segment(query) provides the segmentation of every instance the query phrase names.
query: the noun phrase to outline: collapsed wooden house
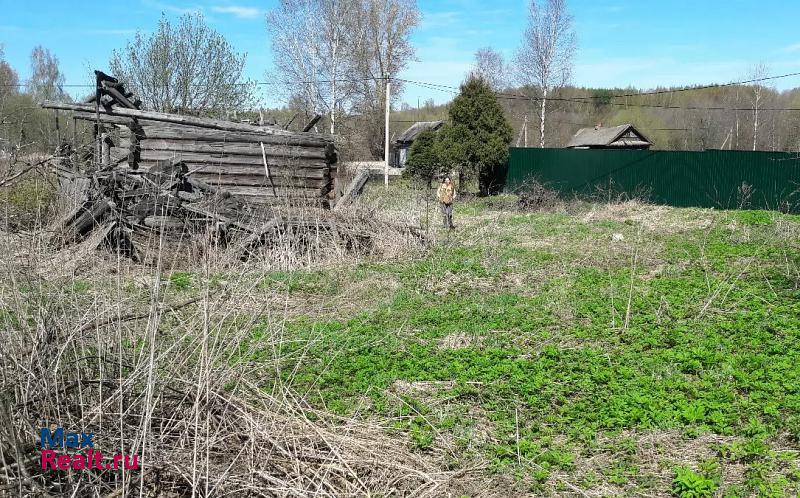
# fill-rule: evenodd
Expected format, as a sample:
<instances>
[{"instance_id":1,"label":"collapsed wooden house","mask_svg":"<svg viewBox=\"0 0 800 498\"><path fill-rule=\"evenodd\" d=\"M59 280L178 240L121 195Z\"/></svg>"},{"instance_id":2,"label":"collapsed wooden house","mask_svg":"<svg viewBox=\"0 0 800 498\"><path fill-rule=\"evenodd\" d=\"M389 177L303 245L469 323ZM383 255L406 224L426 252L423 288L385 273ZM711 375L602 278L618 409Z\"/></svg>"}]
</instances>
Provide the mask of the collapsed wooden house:
<instances>
[{"instance_id":1,"label":"collapsed wooden house","mask_svg":"<svg viewBox=\"0 0 800 498\"><path fill-rule=\"evenodd\" d=\"M94 122L101 140L95 156L100 168L113 168L119 171L147 171L162 161L181 161L188 169L188 176L224 190L248 202L265 203L287 197L325 202L332 189L336 171L337 157L332 136L309 132L313 122L302 132L289 131L276 126L263 126L206 118L140 110L138 101L115 79L98 72L98 93L87 103L44 102L43 108L72 111L74 119Z\"/></svg>"},{"instance_id":2,"label":"collapsed wooden house","mask_svg":"<svg viewBox=\"0 0 800 498\"><path fill-rule=\"evenodd\" d=\"M60 147L57 172L75 202L53 229L53 242L62 246L92 239L135 260L146 261L155 233L161 241L167 236L182 241L187 233L213 233L214 240L226 245L235 241L243 258L277 237L292 233L302 239L307 231L318 238L320 231L329 231L336 239L357 243L364 240L364 233L320 219L304 219L299 204L326 208L336 169L336 151L331 137L310 132L313 121L300 133L276 127L140 110L138 101L115 79L97 71L97 93L90 101L82 103L44 102L43 108L70 111L75 119L95 122L95 139L87 158L69 147Z\"/></svg>"}]
</instances>

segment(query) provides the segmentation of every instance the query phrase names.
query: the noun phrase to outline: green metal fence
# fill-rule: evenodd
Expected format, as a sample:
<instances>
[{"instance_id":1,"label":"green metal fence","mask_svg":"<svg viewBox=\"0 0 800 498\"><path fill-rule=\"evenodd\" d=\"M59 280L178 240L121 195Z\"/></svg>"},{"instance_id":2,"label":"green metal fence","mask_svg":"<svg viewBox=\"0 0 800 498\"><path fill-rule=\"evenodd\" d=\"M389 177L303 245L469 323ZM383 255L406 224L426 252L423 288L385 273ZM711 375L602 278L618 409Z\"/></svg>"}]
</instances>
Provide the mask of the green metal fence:
<instances>
[{"instance_id":1,"label":"green metal fence","mask_svg":"<svg viewBox=\"0 0 800 498\"><path fill-rule=\"evenodd\" d=\"M527 148L511 148L504 186L506 192L518 191L528 180L535 179L565 194L591 195L607 190L636 196L645 193L651 202L680 207L711 207L725 209L744 207L752 209L779 209L795 213L800 212L800 154L780 152L717 151L692 152L674 151L541 149Z\"/></svg>"}]
</instances>

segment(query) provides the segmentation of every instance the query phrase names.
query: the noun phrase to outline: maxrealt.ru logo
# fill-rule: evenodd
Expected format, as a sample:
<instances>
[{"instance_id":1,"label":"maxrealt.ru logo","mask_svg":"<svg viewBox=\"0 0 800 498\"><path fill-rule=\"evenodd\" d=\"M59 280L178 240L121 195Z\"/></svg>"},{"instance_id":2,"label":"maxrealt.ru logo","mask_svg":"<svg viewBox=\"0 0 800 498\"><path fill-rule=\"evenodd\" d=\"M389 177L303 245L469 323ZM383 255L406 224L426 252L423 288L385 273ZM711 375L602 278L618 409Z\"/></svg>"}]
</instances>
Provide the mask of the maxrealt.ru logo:
<instances>
[{"instance_id":1,"label":"maxrealt.ru logo","mask_svg":"<svg viewBox=\"0 0 800 498\"><path fill-rule=\"evenodd\" d=\"M48 428L40 429L41 463L41 469L66 470L99 469L103 470L118 469L135 470L139 468L138 455L124 455L120 454L106 455L94 449L93 432L67 432L60 427L52 431ZM76 453L75 451L85 451L85 453Z\"/></svg>"}]
</instances>

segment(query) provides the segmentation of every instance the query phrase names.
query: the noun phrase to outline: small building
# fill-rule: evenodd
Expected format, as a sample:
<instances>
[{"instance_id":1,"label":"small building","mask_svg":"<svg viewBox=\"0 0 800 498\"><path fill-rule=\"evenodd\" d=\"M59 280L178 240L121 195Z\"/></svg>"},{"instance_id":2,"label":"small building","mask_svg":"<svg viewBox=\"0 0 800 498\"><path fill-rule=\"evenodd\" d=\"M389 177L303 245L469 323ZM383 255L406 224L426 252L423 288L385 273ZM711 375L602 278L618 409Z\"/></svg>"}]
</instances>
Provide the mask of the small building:
<instances>
[{"instance_id":1,"label":"small building","mask_svg":"<svg viewBox=\"0 0 800 498\"><path fill-rule=\"evenodd\" d=\"M599 126L592 128L583 128L578 131L567 145L566 148L577 149L627 149L646 150L652 147L653 143L640 132L632 124L625 124L619 126L606 128Z\"/></svg>"},{"instance_id":2,"label":"small building","mask_svg":"<svg viewBox=\"0 0 800 498\"><path fill-rule=\"evenodd\" d=\"M406 161L408 156L408 152L416 138L425 131L438 131L443 125L444 121L429 121L427 122L417 122L410 127L397 138L394 143L393 162L393 166L401 168L405 167Z\"/></svg>"}]
</instances>

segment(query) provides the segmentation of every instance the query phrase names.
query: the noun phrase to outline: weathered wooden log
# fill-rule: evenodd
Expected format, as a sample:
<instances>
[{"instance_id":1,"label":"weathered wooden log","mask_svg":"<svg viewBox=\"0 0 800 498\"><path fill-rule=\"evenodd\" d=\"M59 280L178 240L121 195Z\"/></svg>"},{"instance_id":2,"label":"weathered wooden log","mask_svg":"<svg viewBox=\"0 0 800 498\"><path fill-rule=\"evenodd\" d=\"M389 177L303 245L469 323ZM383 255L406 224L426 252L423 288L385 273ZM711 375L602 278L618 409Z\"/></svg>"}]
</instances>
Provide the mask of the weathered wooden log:
<instances>
[{"instance_id":1,"label":"weathered wooden log","mask_svg":"<svg viewBox=\"0 0 800 498\"><path fill-rule=\"evenodd\" d=\"M184 140L144 139L139 141L138 146L143 150L202 153L262 156L261 146L257 143L235 142L203 142ZM271 145L265 145L264 150L268 157L313 158L325 160L327 156L324 148L320 147L311 148L307 147ZM120 140L119 147L129 148L133 143L131 139L125 138Z\"/></svg>"},{"instance_id":2,"label":"weathered wooden log","mask_svg":"<svg viewBox=\"0 0 800 498\"><path fill-rule=\"evenodd\" d=\"M185 162L190 173L204 173L214 175L264 175L264 170L263 166L251 165L219 165ZM271 166L269 171L275 176L282 176L296 178L327 179L331 178L330 172L323 168L314 167L310 168L298 167ZM150 161L140 163L140 168L144 170L154 166L156 162ZM127 165L123 163L119 166L123 171L127 169Z\"/></svg>"},{"instance_id":3,"label":"weathered wooden log","mask_svg":"<svg viewBox=\"0 0 800 498\"><path fill-rule=\"evenodd\" d=\"M357 196L361 193L369 178L369 170L360 170L352 181L345 190L334 207L334 210L337 211L341 209L352 201Z\"/></svg>"},{"instance_id":4,"label":"weathered wooden log","mask_svg":"<svg viewBox=\"0 0 800 498\"><path fill-rule=\"evenodd\" d=\"M262 171L261 174L247 175L220 175L197 173L192 173L191 177L196 178L211 185L228 186L258 186L267 188L271 188L273 185L277 188L281 187L304 188L321 188L330 183L330 179L293 178L291 177L275 176L270 179Z\"/></svg>"},{"instance_id":5,"label":"weathered wooden log","mask_svg":"<svg viewBox=\"0 0 800 498\"><path fill-rule=\"evenodd\" d=\"M297 135L297 133L273 127L262 127L216 119L140 110L123 108L115 108L110 111L103 109L99 113L114 116L133 117L155 121L227 131L234 131L256 133L267 135L292 137ZM75 111L92 112L92 106L85 104L76 104L47 101L41 104L43 108ZM309 134L308 137L314 137L329 143L330 139L318 134Z\"/></svg>"},{"instance_id":6,"label":"weathered wooden log","mask_svg":"<svg viewBox=\"0 0 800 498\"><path fill-rule=\"evenodd\" d=\"M90 204L85 205L78 213L76 217L68 222L63 228L64 239L68 242L73 242L79 240L104 218L105 214L112 209L114 205L108 198L102 198Z\"/></svg>"},{"instance_id":7,"label":"weathered wooden log","mask_svg":"<svg viewBox=\"0 0 800 498\"><path fill-rule=\"evenodd\" d=\"M327 186L320 188L313 188L305 189L301 188L285 189L277 188L275 194L268 188L248 186L226 186L224 189L232 195L239 196L251 200L258 198L279 198L290 199L294 198L301 199L310 199L322 197L329 192L331 186Z\"/></svg>"},{"instance_id":8,"label":"weathered wooden log","mask_svg":"<svg viewBox=\"0 0 800 498\"><path fill-rule=\"evenodd\" d=\"M138 122L143 126L143 139L187 140L221 142L263 143L268 144L311 147L324 147L329 154L334 151L332 141L328 139L321 139L302 133L297 133L292 136L277 136L254 132L241 132L206 129L188 126L180 126L140 119ZM120 130L121 137L127 136L126 130ZM124 124L121 119L119 124Z\"/></svg>"},{"instance_id":9,"label":"weathered wooden log","mask_svg":"<svg viewBox=\"0 0 800 498\"><path fill-rule=\"evenodd\" d=\"M137 109L134 103L127 98L116 88L112 86L108 86L104 85L104 91L108 93L112 97L119 103L131 109Z\"/></svg>"},{"instance_id":10,"label":"weathered wooden log","mask_svg":"<svg viewBox=\"0 0 800 498\"><path fill-rule=\"evenodd\" d=\"M312 120L303 128L303 132L308 132L321 120L322 116L318 114L312 118Z\"/></svg>"},{"instance_id":11,"label":"weathered wooden log","mask_svg":"<svg viewBox=\"0 0 800 498\"><path fill-rule=\"evenodd\" d=\"M174 216L149 216L144 219L143 224L148 227L155 228L162 230L183 230L186 226L185 221Z\"/></svg>"},{"instance_id":12,"label":"weathered wooden log","mask_svg":"<svg viewBox=\"0 0 800 498\"><path fill-rule=\"evenodd\" d=\"M187 163L229 165L260 165L263 169L263 160L261 156L250 156L221 153L220 154L183 152L157 151L142 149L139 156L143 162L178 159ZM294 167L301 168L328 168L327 164L324 160L312 158L296 158L274 157L269 160L270 166L282 166L288 168ZM116 158L127 157L129 152L128 148L113 147L110 153Z\"/></svg>"}]
</instances>

